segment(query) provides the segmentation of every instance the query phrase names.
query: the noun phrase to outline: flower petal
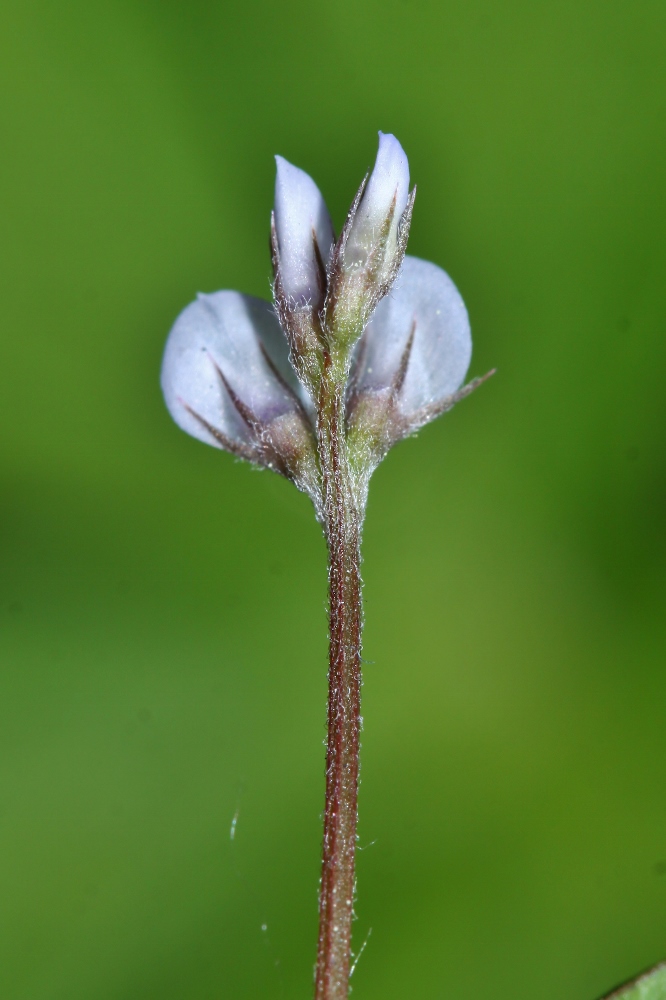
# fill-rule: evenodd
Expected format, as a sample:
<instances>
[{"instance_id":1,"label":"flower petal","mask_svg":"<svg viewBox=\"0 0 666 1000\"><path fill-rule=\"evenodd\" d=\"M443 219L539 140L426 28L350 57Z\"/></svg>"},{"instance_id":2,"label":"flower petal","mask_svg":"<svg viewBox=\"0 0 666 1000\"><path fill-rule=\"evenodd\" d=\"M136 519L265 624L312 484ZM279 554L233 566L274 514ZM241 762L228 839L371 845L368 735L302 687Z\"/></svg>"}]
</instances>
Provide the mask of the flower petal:
<instances>
[{"instance_id":1,"label":"flower petal","mask_svg":"<svg viewBox=\"0 0 666 1000\"><path fill-rule=\"evenodd\" d=\"M463 382L470 363L472 346L469 319L462 298L448 275L436 265L411 256L406 256L393 289L377 306L360 343L357 358L358 369L354 374L354 391L358 394L368 391L380 391L395 385L413 328L413 339L402 384L396 402L399 412L408 421L417 418L419 412L442 401L457 390Z\"/></svg>"},{"instance_id":2,"label":"flower petal","mask_svg":"<svg viewBox=\"0 0 666 1000\"><path fill-rule=\"evenodd\" d=\"M375 164L357 210L345 249L345 260L347 264L363 263L379 238L383 227L390 212L395 198L395 208L389 236L389 245L392 249L396 243L398 223L407 205L409 193L409 166L407 157L398 140L392 135L379 132L379 146Z\"/></svg>"},{"instance_id":3,"label":"flower petal","mask_svg":"<svg viewBox=\"0 0 666 1000\"><path fill-rule=\"evenodd\" d=\"M333 228L323 196L310 176L281 157L276 155L277 170L275 192L275 219L280 255L280 266L282 286L286 295L300 304L317 302L321 294L319 266L316 256L313 237L314 232L323 264L327 265L330 259L334 236Z\"/></svg>"},{"instance_id":4,"label":"flower petal","mask_svg":"<svg viewBox=\"0 0 666 1000\"><path fill-rule=\"evenodd\" d=\"M255 436L241 410L248 411L263 426L288 413L302 413L300 405L293 393L284 383L290 377L284 338L272 307L264 301L233 291L221 291L211 294L201 294L178 317L168 337L161 372L161 384L167 406L175 422L189 434L209 444L229 448L247 458L246 452L253 447ZM209 427L216 429L220 436L216 438ZM280 374L276 375L271 362Z\"/></svg>"}]
</instances>

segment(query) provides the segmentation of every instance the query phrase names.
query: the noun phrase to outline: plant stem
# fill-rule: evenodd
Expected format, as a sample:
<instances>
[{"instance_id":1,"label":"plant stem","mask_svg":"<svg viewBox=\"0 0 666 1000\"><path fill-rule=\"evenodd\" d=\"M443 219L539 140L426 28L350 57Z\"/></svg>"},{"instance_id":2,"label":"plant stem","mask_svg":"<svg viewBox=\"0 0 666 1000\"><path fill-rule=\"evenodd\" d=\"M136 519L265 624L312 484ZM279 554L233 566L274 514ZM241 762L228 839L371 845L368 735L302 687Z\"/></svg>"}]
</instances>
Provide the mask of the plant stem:
<instances>
[{"instance_id":1,"label":"plant stem","mask_svg":"<svg viewBox=\"0 0 666 1000\"><path fill-rule=\"evenodd\" d=\"M338 383L324 377L319 412L319 445L324 491L324 516L329 555L329 679L326 779L322 870L319 915L320 920L315 992L315 1000L347 1000L355 881L355 859L359 757L362 604L360 568L360 541L363 512L348 464L344 422L344 394Z\"/></svg>"}]
</instances>

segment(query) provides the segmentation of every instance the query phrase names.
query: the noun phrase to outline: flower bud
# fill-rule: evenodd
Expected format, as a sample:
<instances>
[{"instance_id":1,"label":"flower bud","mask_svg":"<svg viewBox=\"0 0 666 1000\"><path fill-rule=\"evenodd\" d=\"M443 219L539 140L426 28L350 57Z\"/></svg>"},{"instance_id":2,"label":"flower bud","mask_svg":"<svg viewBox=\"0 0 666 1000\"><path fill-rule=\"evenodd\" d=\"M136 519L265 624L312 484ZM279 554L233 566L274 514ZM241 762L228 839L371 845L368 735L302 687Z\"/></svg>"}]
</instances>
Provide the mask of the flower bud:
<instances>
[{"instance_id":1,"label":"flower bud","mask_svg":"<svg viewBox=\"0 0 666 1000\"><path fill-rule=\"evenodd\" d=\"M397 139L392 135L379 132L379 147L374 168L368 180L355 213L344 251L345 268L353 270L366 267L376 258L378 282L383 283L389 278L394 268L396 256L399 252L398 241L398 227L409 200L409 167L406 155Z\"/></svg>"},{"instance_id":2,"label":"flower bud","mask_svg":"<svg viewBox=\"0 0 666 1000\"><path fill-rule=\"evenodd\" d=\"M324 200L317 186L309 175L281 157L276 155L277 170L274 209L279 258L281 292L295 305L310 304L318 308L322 305L325 292L325 274L322 274L330 259L334 236L332 225Z\"/></svg>"},{"instance_id":3,"label":"flower bud","mask_svg":"<svg viewBox=\"0 0 666 1000\"><path fill-rule=\"evenodd\" d=\"M337 354L342 357L344 365L348 365L351 350L360 337L376 306L389 291L399 272L406 248L415 194L415 189L409 192L409 169L407 157L395 136L379 132L379 150L370 178L362 184L352 205L340 238L334 249L330 269L329 290L326 306L326 323L331 335L331 344Z\"/></svg>"}]
</instances>

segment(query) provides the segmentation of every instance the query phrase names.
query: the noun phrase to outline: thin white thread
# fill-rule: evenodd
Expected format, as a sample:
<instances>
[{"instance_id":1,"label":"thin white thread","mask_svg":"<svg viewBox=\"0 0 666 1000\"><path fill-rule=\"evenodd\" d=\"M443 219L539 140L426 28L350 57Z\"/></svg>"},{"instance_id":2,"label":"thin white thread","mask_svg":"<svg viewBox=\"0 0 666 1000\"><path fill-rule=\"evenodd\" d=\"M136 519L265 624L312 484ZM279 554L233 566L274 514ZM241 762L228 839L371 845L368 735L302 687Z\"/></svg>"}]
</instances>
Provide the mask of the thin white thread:
<instances>
[{"instance_id":1,"label":"thin white thread","mask_svg":"<svg viewBox=\"0 0 666 1000\"><path fill-rule=\"evenodd\" d=\"M358 953L355 957L349 973L350 978L351 978L366 947L372 932L372 928L369 928L368 932L364 941Z\"/></svg>"}]
</instances>

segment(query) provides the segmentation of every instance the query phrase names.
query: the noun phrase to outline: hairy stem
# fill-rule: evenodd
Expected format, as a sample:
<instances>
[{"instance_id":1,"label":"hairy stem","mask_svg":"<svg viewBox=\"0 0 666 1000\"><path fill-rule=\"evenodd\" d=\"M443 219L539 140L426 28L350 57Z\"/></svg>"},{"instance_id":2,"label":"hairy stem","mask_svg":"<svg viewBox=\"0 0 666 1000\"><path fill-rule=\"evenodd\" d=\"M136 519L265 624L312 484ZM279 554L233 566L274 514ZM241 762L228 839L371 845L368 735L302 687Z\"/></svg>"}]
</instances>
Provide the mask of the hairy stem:
<instances>
[{"instance_id":1,"label":"hairy stem","mask_svg":"<svg viewBox=\"0 0 666 1000\"><path fill-rule=\"evenodd\" d=\"M362 617L360 563L360 540L363 512L348 465L344 421L344 394L338 382L324 376L320 398L318 435L324 492L325 527L329 553L329 673L328 726L322 871L319 916L320 920L315 993L315 1000L347 1000L350 965L351 930L354 897L361 684L360 656Z\"/></svg>"}]
</instances>

